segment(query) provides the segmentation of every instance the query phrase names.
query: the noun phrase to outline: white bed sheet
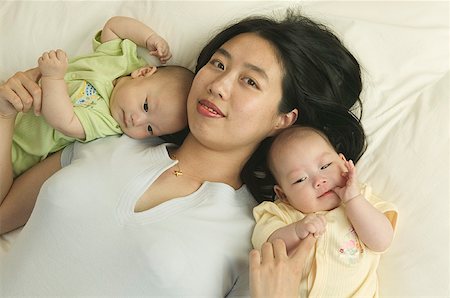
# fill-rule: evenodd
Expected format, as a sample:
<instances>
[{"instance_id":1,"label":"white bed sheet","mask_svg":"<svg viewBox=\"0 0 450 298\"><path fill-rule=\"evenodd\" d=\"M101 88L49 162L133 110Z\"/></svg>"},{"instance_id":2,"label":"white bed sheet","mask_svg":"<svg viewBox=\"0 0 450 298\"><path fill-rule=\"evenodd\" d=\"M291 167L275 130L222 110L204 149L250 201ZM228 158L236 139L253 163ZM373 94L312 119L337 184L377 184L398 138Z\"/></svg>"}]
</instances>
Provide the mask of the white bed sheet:
<instances>
[{"instance_id":1,"label":"white bed sheet","mask_svg":"<svg viewBox=\"0 0 450 298\"><path fill-rule=\"evenodd\" d=\"M174 56L169 64L180 64L193 69L199 50L206 40L225 25L246 15L278 13L288 6L300 6L304 13L331 26L358 58L363 68L364 88L362 95L364 106L363 122L368 136L369 148L357 166L362 182L369 182L380 196L397 204L400 212L395 240L391 248L383 255L379 270L381 297L450 297L449 257L450 219L449 196L449 109L450 63L449 2L393 2L293 1L257 1L221 2L217 1L181 2L170 1L60 2L12 1L0 3L0 81L6 79L17 71L34 67L40 54L49 49L63 48L71 56L91 52L91 38L110 16L125 15L140 19L152 27L168 40ZM20 230L0 237L0 256L7 253Z\"/></svg>"}]
</instances>

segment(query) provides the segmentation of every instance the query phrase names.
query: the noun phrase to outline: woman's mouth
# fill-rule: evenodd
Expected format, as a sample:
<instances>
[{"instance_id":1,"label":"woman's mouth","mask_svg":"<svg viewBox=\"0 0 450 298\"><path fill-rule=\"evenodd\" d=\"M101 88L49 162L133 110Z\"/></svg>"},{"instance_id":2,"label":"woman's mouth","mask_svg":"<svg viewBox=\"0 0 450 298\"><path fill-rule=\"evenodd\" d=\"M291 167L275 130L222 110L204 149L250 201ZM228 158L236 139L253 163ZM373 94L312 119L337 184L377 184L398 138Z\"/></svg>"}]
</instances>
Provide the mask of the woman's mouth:
<instances>
[{"instance_id":1,"label":"woman's mouth","mask_svg":"<svg viewBox=\"0 0 450 298\"><path fill-rule=\"evenodd\" d=\"M198 103L197 107L197 111L201 114L208 117L216 117L216 118L220 117L224 117L224 115L220 109L215 105L211 102L207 100L199 100Z\"/></svg>"}]
</instances>

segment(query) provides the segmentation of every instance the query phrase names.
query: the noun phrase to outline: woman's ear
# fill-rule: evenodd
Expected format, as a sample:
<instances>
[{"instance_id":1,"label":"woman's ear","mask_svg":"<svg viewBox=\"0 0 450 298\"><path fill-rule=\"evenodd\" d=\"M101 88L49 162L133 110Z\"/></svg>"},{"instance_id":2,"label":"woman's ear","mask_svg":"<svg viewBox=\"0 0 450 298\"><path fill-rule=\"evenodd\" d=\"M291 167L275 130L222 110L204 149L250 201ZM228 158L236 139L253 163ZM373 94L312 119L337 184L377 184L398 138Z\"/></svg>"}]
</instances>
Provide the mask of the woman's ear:
<instances>
[{"instance_id":1,"label":"woman's ear","mask_svg":"<svg viewBox=\"0 0 450 298\"><path fill-rule=\"evenodd\" d=\"M277 128L281 128L282 129L290 126L296 122L298 118L298 109L296 108L294 109L288 113L282 115L279 119L279 123L277 124Z\"/></svg>"},{"instance_id":2,"label":"woman's ear","mask_svg":"<svg viewBox=\"0 0 450 298\"><path fill-rule=\"evenodd\" d=\"M298 109L296 108L294 109L288 113L280 115L275 126L273 133L280 130L290 126L294 124L297 121L298 117Z\"/></svg>"},{"instance_id":3,"label":"woman's ear","mask_svg":"<svg viewBox=\"0 0 450 298\"><path fill-rule=\"evenodd\" d=\"M274 188L273 188L276 195L281 201L286 202L287 200L286 196L284 192L280 186L278 185L274 185Z\"/></svg>"},{"instance_id":4,"label":"woman's ear","mask_svg":"<svg viewBox=\"0 0 450 298\"><path fill-rule=\"evenodd\" d=\"M345 156L341 153L339 153L339 157L344 161L346 161L346 160Z\"/></svg>"},{"instance_id":5,"label":"woman's ear","mask_svg":"<svg viewBox=\"0 0 450 298\"><path fill-rule=\"evenodd\" d=\"M155 66L150 66L148 65L137 69L131 73L131 77L133 78L144 77L148 77L152 75L157 71L157 67Z\"/></svg>"}]
</instances>

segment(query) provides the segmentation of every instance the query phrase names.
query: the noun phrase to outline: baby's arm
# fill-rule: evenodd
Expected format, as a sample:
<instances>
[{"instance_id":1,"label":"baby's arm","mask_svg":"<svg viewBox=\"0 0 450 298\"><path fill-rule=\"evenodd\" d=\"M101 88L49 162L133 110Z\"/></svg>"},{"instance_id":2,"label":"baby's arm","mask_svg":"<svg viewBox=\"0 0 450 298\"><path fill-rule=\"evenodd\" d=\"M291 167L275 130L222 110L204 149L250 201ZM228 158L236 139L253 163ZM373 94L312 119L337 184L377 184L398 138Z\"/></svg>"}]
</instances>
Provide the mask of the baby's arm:
<instances>
[{"instance_id":1,"label":"baby's arm","mask_svg":"<svg viewBox=\"0 0 450 298\"><path fill-rule=\"evenodd\" d=\"M121 16L116 16L109 19L102 30L101 39L102 43L115 39L129 39L139 46L146 48L150 51L150 54L159 58L162 64L171 58L171 54L168 43L160 36L149 27L143 23L135 19Z\"/></svg>"},{"instance_id":2,"label":"baby's arm","mask_svg":"<svg viewBox=\"0 0 450 298\"><path fill-rule=\"evenodd\" d=\"M85 132L79 120L76 116L67 90L67 86L64 80L64 76L66 72L68 63L66 53L61 50L45 52L38 60L39 68L42 75L41 79L42 99L42 113L49 125L67 136L85 140Z\"/></svg>"},{"instance_id":3,"label":"baby's arm","mask_svg":"<svg viewBox=\"0 0 450 298\"><path fill-rule=\"evenodd\" d=\"M268 241L273 243L276 239L281 239L285 242L288 253L289 253L298 246L301 241L311 234L317 237L321 235L325 232L326 222L324 215L309 214L301 220L294 223L281 228L273 232L269 238Z\"/></svg>"},{"instance_id":4,"label":"baby's arm","mask_svg":"<svg viewBox=\"0 0 450 298\"><path fill-rule=\"evenodd\" d=\"M393 228L389 220L385 215L370 204L360 192L356 174L356 168L351 160L345 162L348 169L347 178L347 182L344 187L335 189L345 206L346 213L349 220L352 224L358 236L364 244L372 250L380 252L386 250L389 246L393 238Z\"/></svg>"}]
</instances>

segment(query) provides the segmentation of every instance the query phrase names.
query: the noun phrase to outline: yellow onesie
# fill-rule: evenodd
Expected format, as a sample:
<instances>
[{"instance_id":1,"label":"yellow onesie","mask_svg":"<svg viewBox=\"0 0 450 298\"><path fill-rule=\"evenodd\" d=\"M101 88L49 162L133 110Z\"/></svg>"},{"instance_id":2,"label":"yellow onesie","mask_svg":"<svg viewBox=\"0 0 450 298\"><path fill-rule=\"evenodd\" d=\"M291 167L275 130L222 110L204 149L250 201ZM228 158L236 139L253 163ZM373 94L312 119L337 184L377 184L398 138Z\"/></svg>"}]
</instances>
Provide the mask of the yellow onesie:
<instances>
[{"instance_id":1,"label":"yellow onesie","mask_svg":"<svg viewBox=\"0 0 450 298\"><path fill-rule=\"evenodd\" d=\"M327 222L326 231L317 241L314 249L311 253L306 262L300 287L300 297L378 297L378 284L376 271L379 263L380 253L374 252L367 248L358 238L346 216L344 207L341 206L330 211L318 212L326 217ZM253 212L256 222L252 238L254 248L260 249L263 244L275 230L301 220L305 215L287 204L277 200L273 202L264 202L254 208ZM370 187L363 185L363 194L373 206L383 213L386 214L395 230L397 215L397 209L391 202L384 202L371 193Z\"/></svg>"}]
</instances>

